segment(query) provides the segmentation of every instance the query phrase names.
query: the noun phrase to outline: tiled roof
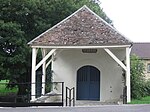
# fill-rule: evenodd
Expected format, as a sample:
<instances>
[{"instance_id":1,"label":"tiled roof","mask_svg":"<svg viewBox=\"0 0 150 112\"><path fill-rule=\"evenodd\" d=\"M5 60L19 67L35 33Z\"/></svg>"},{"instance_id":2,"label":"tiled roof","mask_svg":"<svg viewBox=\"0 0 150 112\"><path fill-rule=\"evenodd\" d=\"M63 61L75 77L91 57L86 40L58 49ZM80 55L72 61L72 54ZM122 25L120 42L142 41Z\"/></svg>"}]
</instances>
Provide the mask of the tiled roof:
<instances>
[{"instance_id":1,"label":"tiled roof","mask_svg":"<svg viewBox=\"0 0 150 112\"><path fill-rule=\"evenodd\" d=\"M135 54L136 55L141 59L150 59L150 43L133 43L133 48L132 46L131 54Z\"/></svg>"},{"instance_id":2,"label":"tiled roof","mask_svg":"<svg viewBox=\"0 0 150 112\"><path fill-rule=\"evenodd\" d=\"M56 25L49 29L47 31L40 35L36 38L29 42L28 44L32 46L94 46L113 45L129 45L132 43L128 40L122 35L114 28L107 23L101 18L92 11L86 6L84 6L71 15Z\"/></svg>"}]
</instances>

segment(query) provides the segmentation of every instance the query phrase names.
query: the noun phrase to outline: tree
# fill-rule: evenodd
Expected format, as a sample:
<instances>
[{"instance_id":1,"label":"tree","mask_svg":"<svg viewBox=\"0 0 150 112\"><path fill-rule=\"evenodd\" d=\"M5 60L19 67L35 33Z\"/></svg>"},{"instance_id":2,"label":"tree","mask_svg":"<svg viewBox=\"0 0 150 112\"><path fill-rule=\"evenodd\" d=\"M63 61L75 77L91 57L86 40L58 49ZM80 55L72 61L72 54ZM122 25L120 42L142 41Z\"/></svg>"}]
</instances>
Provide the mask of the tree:
<instances>
[{"instance_id":1,"label":"tree","mask_svg":"<svg viewBox=\"0 0 150 112\"><path fill-rule=\"evenodd\" d=\"M0 32L1 36L0 43L0 78L3 79L9 79L10 82L16 82L20 83L21 82L25 82L27 79L27 71L29 72L27 69L28 62L26 61L28 56L27 57L28 49L26 45L26 41L24 37L23 38L24 32L20 30L20 28L21 26L16 23L11 22L7 22L5 23L4 21L0 21ZM18 84L19 91L18 93L22 92L26 89L19 87L19 85Z\"/></svg>"},{"instance_id":2,"label":"tree","mask_svg":"<svg viewBox=\"0 0 150 112\"><path fill-rule=\"evenodd\" d=\"M146 91L145 84L146 84L144 76L144 65L142 61L135 55L132 55L131 58L131 97L135 99L139 99L147 94Z\"/></svg>"},{"instance_id":3,"label":"tree","mask_svg":"<svg viewBox=\"0 0 150 112\"><path fill-rule=\"evenodd\" d=\"M106 15L96 2L91 0L92 1L86 0L0 0L0 54L0 80L3 79L7 79L11 81L20 82L30 81L31 57L31 51L29 47L27 46L27 42L28 42L46 30L62 20L84 5L86 5L96 12L99 15L109 23L113 23L112 22ZM19 94L23 94L25 89L23 90L20 86L18 95Z\"/></svg>"}]
</instances>

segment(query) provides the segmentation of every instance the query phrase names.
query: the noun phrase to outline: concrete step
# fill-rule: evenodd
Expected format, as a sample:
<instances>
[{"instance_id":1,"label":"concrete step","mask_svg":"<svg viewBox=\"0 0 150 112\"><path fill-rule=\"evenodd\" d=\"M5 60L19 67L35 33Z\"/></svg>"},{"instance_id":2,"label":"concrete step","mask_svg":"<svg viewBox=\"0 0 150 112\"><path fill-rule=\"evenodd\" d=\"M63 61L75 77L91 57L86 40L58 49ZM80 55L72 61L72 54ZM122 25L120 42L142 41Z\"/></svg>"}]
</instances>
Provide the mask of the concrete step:
<instances>
[{"instance_id":1,"label":"concrete step","mask_svg":"<svg viewBox=\"0 0 150 112\"><path fill-rule=\"evenodd\" d=\"M49 102L61 102L61 96L58 94L52 91L38 98L35 98L37 99L31 102L43 103L46 102L44 103Z\"/></svg>"},{"instance_id":2,"label":"concrete step","mask_svg":"<svg viewBox=\"0 0 150 112\"><path fill-rule=\"evenodd\" d=\"M87 100L89 101L85 100L83 101L77 101L75 102L75 106L93 106L106 105L118 105L118 103L116 102L105 102L95 101L91 101Z\"/></svg>"}]
</instances>

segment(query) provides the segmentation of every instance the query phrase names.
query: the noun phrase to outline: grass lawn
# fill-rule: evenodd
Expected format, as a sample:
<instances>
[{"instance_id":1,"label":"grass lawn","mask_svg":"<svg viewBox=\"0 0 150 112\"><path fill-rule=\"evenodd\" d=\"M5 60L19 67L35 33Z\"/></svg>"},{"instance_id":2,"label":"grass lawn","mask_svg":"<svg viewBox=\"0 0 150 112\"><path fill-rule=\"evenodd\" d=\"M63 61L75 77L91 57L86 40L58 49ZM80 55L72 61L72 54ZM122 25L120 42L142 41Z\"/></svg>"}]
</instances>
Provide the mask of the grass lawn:
<instances>
[{"instance_id":1,"label":"grass lawn","mask_svg":"<svg viewBox=\"0 0 150 112\"><path fill-rule=\"evenodd\" d=\"M145 96L147 97L144 97L138 100L139 99L134 99L128 104L150 104L150 96Z\"/></svg>"},{"instance_id":2,"label":"grass lawn","mask_svg":"<svg viewBox=\"0 0 150 112\"><path fill-rule=\"evenodd\" d=\"M17 93L18 90L17 87L10 89L12 88L7 88L6 85L8 82L7 80L1 80L0 83L0 95L2 96L6 95L13 94Z\"/></svg>"}]
</instances>

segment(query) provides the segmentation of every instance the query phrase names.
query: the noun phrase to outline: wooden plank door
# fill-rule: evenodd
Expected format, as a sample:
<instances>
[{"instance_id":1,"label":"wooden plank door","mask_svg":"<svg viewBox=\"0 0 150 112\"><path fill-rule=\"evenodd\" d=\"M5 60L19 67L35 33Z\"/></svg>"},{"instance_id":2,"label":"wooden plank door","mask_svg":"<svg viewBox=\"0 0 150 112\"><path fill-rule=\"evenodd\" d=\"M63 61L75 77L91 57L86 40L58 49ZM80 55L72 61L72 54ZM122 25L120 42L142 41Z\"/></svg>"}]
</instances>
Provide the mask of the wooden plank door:
<instances>
[{"instance_id":1,"label":"wooden plank door","mask_svg":"<svg viewBox=\"0 0 150 112\"><path fill-rule=\"evenodd\" d=\"M100 98L100 71L96 68L92 66L84 66L80 68L77 72L77 100L99 100Z\"/></svg>"}]
</instances>

